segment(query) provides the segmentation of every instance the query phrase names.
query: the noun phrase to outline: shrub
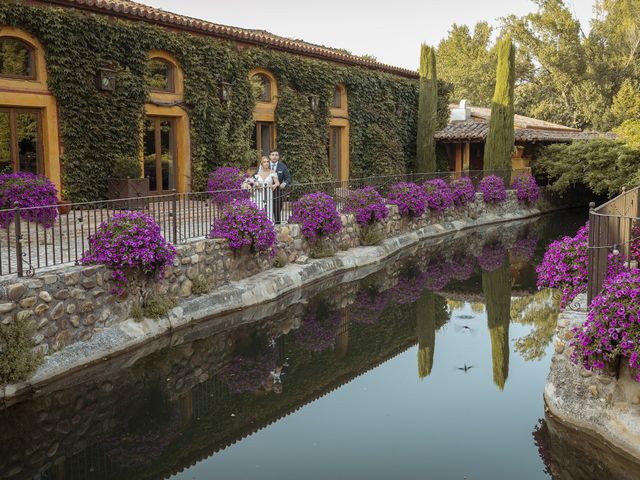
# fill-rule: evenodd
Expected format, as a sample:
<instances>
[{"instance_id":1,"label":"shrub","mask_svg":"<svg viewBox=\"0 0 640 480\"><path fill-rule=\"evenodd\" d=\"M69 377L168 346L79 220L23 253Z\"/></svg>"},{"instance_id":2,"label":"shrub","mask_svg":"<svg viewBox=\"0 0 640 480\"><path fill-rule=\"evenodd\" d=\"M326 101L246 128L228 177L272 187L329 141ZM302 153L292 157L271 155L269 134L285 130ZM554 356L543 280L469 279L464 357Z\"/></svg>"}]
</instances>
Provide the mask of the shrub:
<instances>
[{"instance_id":1,"label":"shrub","mask_svg":"<svg viewBox=\"0 0 640 480\"><path fill-rule=\"evenodd\" d=\"M412 182L401 182L390 186L387 198L388 203L397 205L399 213L403 216L420 217L426 210L426 201L424 189Z\"/></svg>"},{"instance_id":2,"label":"shrub","mask_svg":"<svg viewBox=\"0 0 640 480\"><path fill-rule=\"evenodd\" d=\"M464 206L475 201L475 191L472 180L467 177L462 177L464 178L455 179L450 182L450 186L452 193L452 197L454 205L459 206Z\"/></svg>"},{"instance_id":3,"label":"shrub","mask_svg":"<svg viewBox=\"0 0 640 480\"><path fill-rule=\"evenodd\" d=\"M196 295L199 295L207 293L212 289L213 283L211 279L206 277L202 275L200 275L193 278L191 292Z\"/></svg>"},{"instance_id":4,"label":"shrub","mask_svg":"<svg viewBox=\"0 0 640 480\"><path fill-rule=\"evenodd\" d=\"M640 269L634 269L621 273L605 282L602 293L595 297L591 302L587 319L582 326L574 328L574 338L570 344L574 348L571 359L575 363L580 364L588 370L605 368L607 362L614 361L619 356L626 358L630 367L635 371L634 379L640 382L640 298Z\"/></svg>"},{"instance_id":5,"label":"shrub","mask_svg":"<svg viewBox=\"0 0 640 480\"><path fill-rule=\"evenodd\" d=\"M482 254L477 259L478 264L485 272L492 272L503 266L507 250L501 245L496 244L483 247Z\"/></svg>"},{"instance_id":6,"label":"shrub","mask_svg":"<svg viewBox=\"0 0 640 480\"><path fill-rule=\"evenodd\" d=\"M0 209L13 209L16 205L22 209L20 215L23 220L38 223L46 228L50 228L54 223L58 215L57 202L57 191L54 185L47 177L27 172L19 172L0 175ZM0 226L6 228L14 219L14 211L2 211L0 215Z\"/></svg>"},{"instance_id":7,"label":"shrub","mask_svg":"<svg viewBox=\"0 0 640 480\"><path fill-rule=\"evenodd\" d=\"M111 173L112 178L119 179L135 179L141 177L141 171L140 160L134 156L124 155L120 155L115 158Z\"/></svg>"},{"instance_id":8,"label":"shrub","mask_svg":"<svg viewBox=\"0 0 640 480\"><path fill-rule=\"evenodd\" d=\"M382 221L388 217L388 209L385 200L374 187L370 186L363 187L365 188L350 191L343 211L346 213L351 213L355 215L356 221L360 226L367 226Z\"/></svg>"},{"instance_id":9,"label":"shrub","mask_svg":"<svg viewBox=\"0 0 640 480\"><path fill-rule=\"evenodd\" d=\"M372 246L379 245L386 237L385 231L378 225L371 225L369 226L365 226L360 228L359 235L360 244L363 246Z\"/></svg>"},{"instance_id":10,"label":"shrub","mask_svg":"<svg viewBox=\"0 0 640 480\"><path fill-rule=\"evenodd\" d=\"M275 268L282 268L288 264L288 258L285 252L279 252L276 256L274 263Z\"/></svg>"},{"instance_id":11,"label":"shrub","mask_svg":"<svg viewBox=\"0 0 640 480\"><path fill-rule=\"evenodd\" d=\"M478 190L483 194L484 202L488 204L496 204L504 202L507 198L506 189L503 179L495 175L488 175L481 180Z\"/></svg>"},{"instance_id":12,"label":"shrub","mask_svg":"<svg viewBox=\"0 0 640 480\"><path fill-rule=\"evenodd\" d=\"M242 189L242 184L249 176L238 168L234 167L221 167L210 173L208 179L207 186L207 190L210 194L212 203L219 205L224 205L230 203L235 200L248 200L251 194L251 190Z\"/></svg>"},{"instance_id":13,"label":"shrub","mask_svg":"<svg viewBox=\"0 0 640 480\"><path fill-rule=\"evenodd\" d=\"M34 330L29 324L28 320L16 319L7 325L0 324L0 385L27 380L40 365L43 359L43 355L34 353L32 337Z\"/></svg>"},{"instance_id":14,"label":"shrub","mask_svg":"<svg viewBox=\"0 0 640 480\"><path fill-rule=\"evenodd\" d=\"M176 307L179 302L175 297L171 297L164 295L153 294L148 296L144 301L142 308L144 316L151 318L160 318L166 316L170 310Z\"/></svg>"},{"instance_id":15,"label":"shrub","mask_svg":"<svg viewBox=\"0 0 640 480\"><path fill-rule=\"evenodd\" d=\"M528 204L534 204L539 199L540 193L540 189L535 179L532 175L520 175L515 178L511 185L511 186L516 192L517 199L522 202Z\"/></svg>"},{"instance_id":16,"label":"shrub","mask_svg":"<svg viewBox=\"0 0 640 480\"><path fill-rule=\"evenodd\" d=\"M331 247L324 245L314 245L310 250L309 255L311 258L316 259L326 258L334 256L335 252Z\"/></svg>"},{"instance_id":17,"label":"shrub","mask_svg":"<svg viewBox=\"0 0 640 480\"><path fill-rule=\"evenodd\" d=\"M313 242L320 237L340 232L342 228L342 223L333 198L322 192L318 192L305 195L292 204L292 214L289 220L291 222L300 224L301 230L304 236Z\"/></svg>"},{"instance_id":18,"label":"shrub","mask_svg":"<svg viewBox=\"0 0 640 480\"><path fill-rule=\"evenodd\" d=\"M556 288L562 290L561 309L580 293L586 290L587 274L588 224L579 229L575 237L565 236L560 240L554 241L549 245L541 263L536 269L538 275L537 282L537 288Z\"/></svg>"},{"instance_id":19,"label":"shrub","mask_svg":"<svg viewBox=\"0 0 640 480\"><path fill-rule=\"evenodd\" d=\"M238 249L246 245L258 252L268 252L273 255L273 248L276 244L276 229L265 211L260 209L252 202L245 200L234 200L225 207L220 218L214 221L210 234L211 238L226 238L229 242L230 249Z\"/></svg>"},{"instance_id":20,"label":"shrub","mask_svg":"<svg viewBox=\"0 0 640 480\"><path fill-rule=\"evenodd\" d=\"M89 248L82 257L81 262L87 264L103 264L113 270L112 277L115 283L112 293L123 294L127 281L126 271L130 269L138 270L146 274L155 274L161 279L166 268L172 264L176 253L174 246L167 242L160 232L160 228L153 218L141 212L125 212L114 215L108 220L100 224L96 233L89 237Z\"/></svg>"},{"instance_id":21,"label":"shrub","mask_svg":"<svg viewBox=\"0 0 640 480\"><path fill-rule=\"evenodd\" d=\"M447 209L453 206L453 195L450 187L443 179L433 179L425 182L423 186L427 205L430 209L435 211L440 214L441 214Z\"/></svg>"}]
</instances>

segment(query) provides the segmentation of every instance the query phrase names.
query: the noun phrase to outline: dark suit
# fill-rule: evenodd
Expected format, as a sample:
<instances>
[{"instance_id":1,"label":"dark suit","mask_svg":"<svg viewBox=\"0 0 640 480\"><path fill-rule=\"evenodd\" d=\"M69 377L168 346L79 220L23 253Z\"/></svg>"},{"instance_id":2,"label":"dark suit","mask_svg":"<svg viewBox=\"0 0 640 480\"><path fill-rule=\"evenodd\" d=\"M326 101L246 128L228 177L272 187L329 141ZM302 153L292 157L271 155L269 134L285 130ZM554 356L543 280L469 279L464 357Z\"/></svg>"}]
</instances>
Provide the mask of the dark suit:
<instances>
[{"instance_id":1,"label":"dark suit","mask_svg":"<svg viewBox=\"0 0 640 480\"><path fill-rule=\"evenodd\" d=\"M279 161L276 166L275 170L281 185L285 182L286 188L279 188L274 191L273 200L273 205L274 219L276 224L281 223L281 212L283 203L286 196L285 189L289 188L292 182L292 178L287 166L283 162Z\"/></svg>"}]
</instances>

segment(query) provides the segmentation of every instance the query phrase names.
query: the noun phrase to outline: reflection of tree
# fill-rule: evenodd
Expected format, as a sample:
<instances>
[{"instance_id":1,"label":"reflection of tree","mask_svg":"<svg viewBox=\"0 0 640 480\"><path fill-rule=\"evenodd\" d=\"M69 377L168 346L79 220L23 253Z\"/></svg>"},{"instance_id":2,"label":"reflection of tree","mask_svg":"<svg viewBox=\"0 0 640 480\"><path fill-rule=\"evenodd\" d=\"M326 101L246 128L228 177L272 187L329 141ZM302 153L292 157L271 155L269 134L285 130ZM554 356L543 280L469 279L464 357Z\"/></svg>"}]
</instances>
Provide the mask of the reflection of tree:
<instances>
[{"instance_id":1,"label":"reflection of tree","mask_svg":"<svg viewBox=\"0 0 640 480\"><path fill-rule=\"evenodd\" d=\"M539 291L532 295L514 300L511 307L511 317L513 321L525 325L530 325L534 327L530 333L516 341L515 348L526 361L537 360L543 358L546 348L552 340L555 331L559 309L560 296L557 292L549 289Z\"/></svg>"},{"instance_id":2,"label":"reflection of tree","mask_svg":"<svg viewBox=\"0 0 640 480\"><path fill-rule=\"evenodd\" d=\"M487 316L491 339L494 382L502 391L508 376L509 360L509 329L510 317L511 283L508 260L505 258L503 265L492 272L482 271L482 286L486 301Z\"/></svg>"},{"instance_id":3,"label":"reflection of tree","mask_svg":"<svg viewBox=\"0 0 640 480\"><path fill-rule=\"evenodd\" d=\"M0 73L5 75L26 76L31 75L30 67L31 51L21 42L15 39L5 37L0 42Z\"/></svg>"},{"instance_id":4,"label":"reflection of tree","mask_svg":"<svg viewBox=\"0 0 640 480\"><path fill-rule=\"evenodd\" d=\"M483 303L477 302L472 302L471 304L471 308L472 312L480 314L483 314L485 311L485 306Z\"/></svg>"},{"instance_id":5,"label":"reflection of tree","mask_svg":"<svg viewBox=\"0 0 640 480\"><path fill-rule=\"evenodd\" d=\"M450 311L461 310L464 308L465 303L466 302L457 300L447 299L447 304L448 306Z\"/></svg>"},{"instance_id":6,"label":"reflection of tree","mask_svg":"<svg viewBox=\"0 0 640 480\"><path fill-rule=\"evenodd\" d=\"M418 344L418 368L419 378L423 379L430 375L433 364L435 345L435 335L436 331L446 324L450 317L450 311L447 302L445 298L430 291L425 290L420 298L415 304Z\"/></svg>"}]
</instances>

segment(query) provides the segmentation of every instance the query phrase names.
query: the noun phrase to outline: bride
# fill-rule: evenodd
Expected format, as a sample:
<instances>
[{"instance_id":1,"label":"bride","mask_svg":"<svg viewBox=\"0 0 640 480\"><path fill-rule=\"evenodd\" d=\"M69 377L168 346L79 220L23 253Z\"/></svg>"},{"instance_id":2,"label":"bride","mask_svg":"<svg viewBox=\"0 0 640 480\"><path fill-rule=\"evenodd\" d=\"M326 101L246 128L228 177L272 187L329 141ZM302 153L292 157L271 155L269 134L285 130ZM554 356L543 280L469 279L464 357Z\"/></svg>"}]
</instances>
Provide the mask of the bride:
<instances>
[{"instance_id":1,"label":"bride","mask_svg":"<svg viewBox=\"0 0 640 480\"><path fill-rule=\"evenodd\" d=\"M260 161L260 165L257 172L253 177L255 180L256 186L252 191L252 201L260 208L266 210L268 218L274 223L273 206L273 191L279 187L279 183L277 173L270 168L270 163L268 157L263 156Z\"/></svg>"}]
</instances>

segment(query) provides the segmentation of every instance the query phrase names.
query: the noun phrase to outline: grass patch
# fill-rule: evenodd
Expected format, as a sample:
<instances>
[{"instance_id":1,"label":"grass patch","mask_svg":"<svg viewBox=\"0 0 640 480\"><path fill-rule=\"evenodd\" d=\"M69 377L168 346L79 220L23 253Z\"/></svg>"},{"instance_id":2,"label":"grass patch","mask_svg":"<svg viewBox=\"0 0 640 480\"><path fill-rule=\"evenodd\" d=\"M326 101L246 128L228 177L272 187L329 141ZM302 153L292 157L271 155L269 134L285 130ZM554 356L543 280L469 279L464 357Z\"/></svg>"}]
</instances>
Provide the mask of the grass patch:
<instances>
[{"instance_id":1,"label":"grass patch","mask_svg":"<svg viewBox=\"0 0 640 480\"><path fill-rule=\"evenodd\" d=\"M33 327L25 320L18 321L16 318L13 322L8 325L0 325L0 384L12 383L27 380L41 364L43 360L43 353L33 353L34 344L32 338L34 331Z\"/></svg>"},{"instance_id":2,"label":"grass patch","mask_svg":"<svg viewBox=\"0 0 640 480\"><path fill-rule=\"evenodd\" d=\"M130 316L137 321L142 321L145 317L155 319L166 316L171 309L177 306L179 302L177 298L169 296L156 294L153 294L146 297L142 305L133 305L130 311Z\"/></svg>"},{"instance_id":3,"label":"grass patch","mask_svg":"<svg viewBox=\"0 0 640 480\"><path fill-rule=\"evenodd\" d=\"M192 294L198 295L208 293L211 289L213 285L212 281L202 276L198 276L192 280L192 290L191 288Z\"/></svg>"},{"instance_id":4,"label":"grass patch","mask_svg":"<svg viewBox=\"0 0 640 480\"><path fill-rule=\"evenodd\" d=\"M288 264L288 258L286 254L282 252L279 252L276 257L274 261L274 267L279 268L281 268Z\"/></svg>"},{"instance_id":5,"label":"grass patch","mask_svg":"<svg viewBox=\"0 0 640 480\"><path fill-rule=\"evenodd\" d=\"M360 228L359 234L360 244L364 246L372 246L379 245L385 238L385 232L381 229L379 225L373 225L369 226Z\"/></svg>"},{"instance_id":6,"label":"grass patch","mask_svg":"<svg viewBox=\"0 0 640 480\"><path fill-rule=\"evenodd\" d=\"M335 252L334 252L333 248L327 246L321 245L317 245L312 247L310 251L309 256L314 259L326 258L334 256Z\"/></svg>"}]
</instances>

